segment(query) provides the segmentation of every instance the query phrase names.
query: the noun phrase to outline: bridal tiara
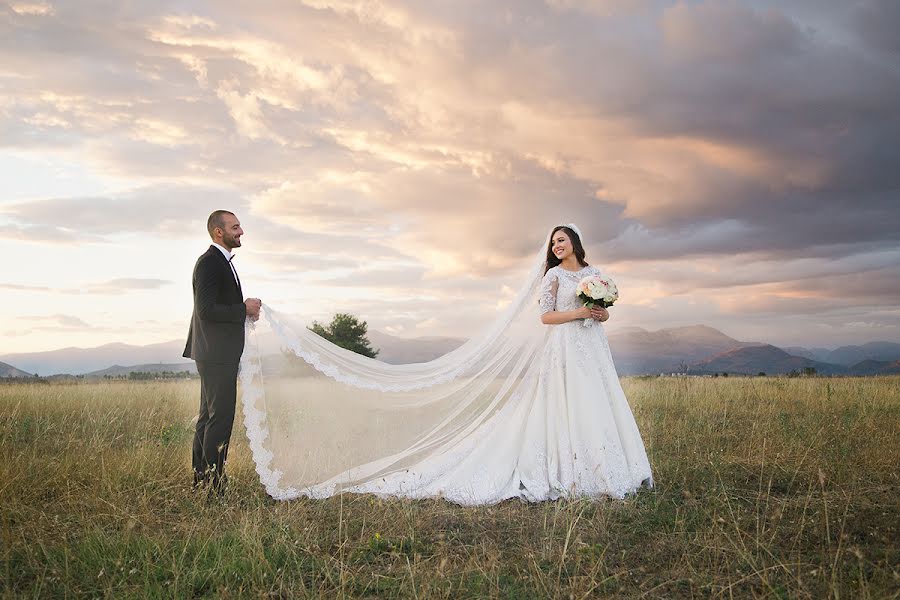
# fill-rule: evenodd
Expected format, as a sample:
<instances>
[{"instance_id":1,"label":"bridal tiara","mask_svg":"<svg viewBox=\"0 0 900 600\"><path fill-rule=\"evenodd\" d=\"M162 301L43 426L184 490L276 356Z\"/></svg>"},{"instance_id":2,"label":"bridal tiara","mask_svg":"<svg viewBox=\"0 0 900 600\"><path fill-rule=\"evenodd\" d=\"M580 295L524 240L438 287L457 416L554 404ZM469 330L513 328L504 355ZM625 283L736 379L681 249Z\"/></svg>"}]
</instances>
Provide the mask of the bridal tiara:
<instances>
[{"instance_id":1,"label":"bridal tiara","mask_svg":"<svg viewBox=\"0 0 900 600\"><path fill-rule=\"evenodd\" d=\"M584 244L584 238L581 231L580 230L574 223L568 223L564 225L569 228L577 234L582 244Z\"/></svg>"},{"instance_id":2,"label":"bridal tiara","mask_svg":"<svg viewBox=\"0 0 900 600\"><path fill-rule=\"evenodd\" d=\"M575 232L583 246L585 242L583 234L582 233L578 226L573 223L567 223L560 226L565 227L570 229ZM551 239L554 230L551 230L548 234L548 244L550 237Z\"/></svg>"}]
</instances>

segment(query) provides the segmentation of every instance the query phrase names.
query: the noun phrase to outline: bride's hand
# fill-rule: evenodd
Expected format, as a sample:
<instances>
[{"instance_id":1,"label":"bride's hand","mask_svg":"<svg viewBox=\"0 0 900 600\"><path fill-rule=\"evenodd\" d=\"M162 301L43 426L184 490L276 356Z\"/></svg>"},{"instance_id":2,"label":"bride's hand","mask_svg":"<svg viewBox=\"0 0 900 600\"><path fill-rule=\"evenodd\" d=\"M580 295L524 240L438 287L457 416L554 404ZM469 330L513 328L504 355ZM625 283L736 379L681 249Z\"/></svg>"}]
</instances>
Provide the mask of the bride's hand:
<instances>
[{"instance_id":1,"label":"bride's hand","mask_svg":"<svg viewBox=\"0 0 900 600\"><path fill-rule=\"evenodd\" d=\"M590 308L586 306L582 306L581 308L575 310L575 319L589 319L593 317L592 312Z\"/></svg>"},{"instance_id":2,"label":"bride's hand","mask_svg":"<svg viewBox=\"0 0 900 600\"><path fill-rule=\"evenodd\" d=\"M591 317L601 322L604 322L608 320L610 315L606 309L598 306L591 309Z\"/></svg>"}]
</instances>

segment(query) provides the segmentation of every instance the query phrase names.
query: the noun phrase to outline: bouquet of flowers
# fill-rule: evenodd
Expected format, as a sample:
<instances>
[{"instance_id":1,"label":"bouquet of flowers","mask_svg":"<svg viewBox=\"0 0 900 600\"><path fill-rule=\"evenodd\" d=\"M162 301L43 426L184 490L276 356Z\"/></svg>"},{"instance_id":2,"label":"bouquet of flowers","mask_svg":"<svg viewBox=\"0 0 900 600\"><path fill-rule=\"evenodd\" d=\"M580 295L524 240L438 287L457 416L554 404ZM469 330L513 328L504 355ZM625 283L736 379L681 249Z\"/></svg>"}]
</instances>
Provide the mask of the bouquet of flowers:
<instances>
[{"instance_id":1,"label":"bouquet of flowers","mask_svg":"<svg viewBox=\"0 0 900 600\"><path fill-rule=\"evenodd\" d=\"M603 275L595 275L586 277L579 282L577 289L577 296L584 304L590 308L597 306L605 308L611 307L618 298L618 293L617 286L611 278ZM593 319L586 319L583 325L588 326L593 325Z\"/></svg>"}]
</instances>

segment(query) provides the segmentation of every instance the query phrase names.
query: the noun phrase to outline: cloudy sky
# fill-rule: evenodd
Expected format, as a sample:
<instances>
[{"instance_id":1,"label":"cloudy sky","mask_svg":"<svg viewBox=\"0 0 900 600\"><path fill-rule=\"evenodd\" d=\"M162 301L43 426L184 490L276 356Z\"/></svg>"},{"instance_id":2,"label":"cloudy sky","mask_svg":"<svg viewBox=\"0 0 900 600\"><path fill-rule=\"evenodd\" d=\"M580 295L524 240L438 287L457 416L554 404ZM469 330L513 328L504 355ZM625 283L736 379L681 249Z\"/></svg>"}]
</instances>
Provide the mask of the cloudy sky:
<instances>
[{"instance_id":1,"label":"cloudy sky","mask_svg":"<svg viewBox=\"0 0 900 600\"><path fill-rule=\"evenodd\" d=\"M623 294L609 327L663 328L704 322L742 340L829 347L880 339L900 342L900 3L893 0L694 1L614 0L293 0L234 2L25 0L0 3L0 284L4 310L0 354L111 342L150 343L184 337L191 308L190 276L194 260L206 248L205 218L216 207L234 210L245 226L244 246L235 260L247 292L282 310L321 320L340 309L362 316L373 327L402 336L471 334L490 320L508 295L518 288L552 225L573 220L585 231L589 260L614 275Z\"/></svg>"}]
</instances>

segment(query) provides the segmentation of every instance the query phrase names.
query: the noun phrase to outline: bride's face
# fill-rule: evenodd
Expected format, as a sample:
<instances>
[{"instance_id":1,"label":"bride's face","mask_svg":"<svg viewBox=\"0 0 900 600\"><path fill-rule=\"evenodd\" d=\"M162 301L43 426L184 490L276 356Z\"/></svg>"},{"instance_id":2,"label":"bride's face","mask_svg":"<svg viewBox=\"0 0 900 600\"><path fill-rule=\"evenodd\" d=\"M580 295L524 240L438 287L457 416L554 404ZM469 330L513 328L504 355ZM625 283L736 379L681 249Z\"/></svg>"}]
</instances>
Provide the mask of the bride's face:
<instances>
[{"instance_id":1,"label":"bride's face","mask_svg":"<svg viewBox=\"0 0 900 600\"><path fill-rule=\"evenodd\" d=\"M570 238L562 229L553 234L551 249L556 258L562 261L573 254L573 247Z\"/></svg>"}]
</instances>

